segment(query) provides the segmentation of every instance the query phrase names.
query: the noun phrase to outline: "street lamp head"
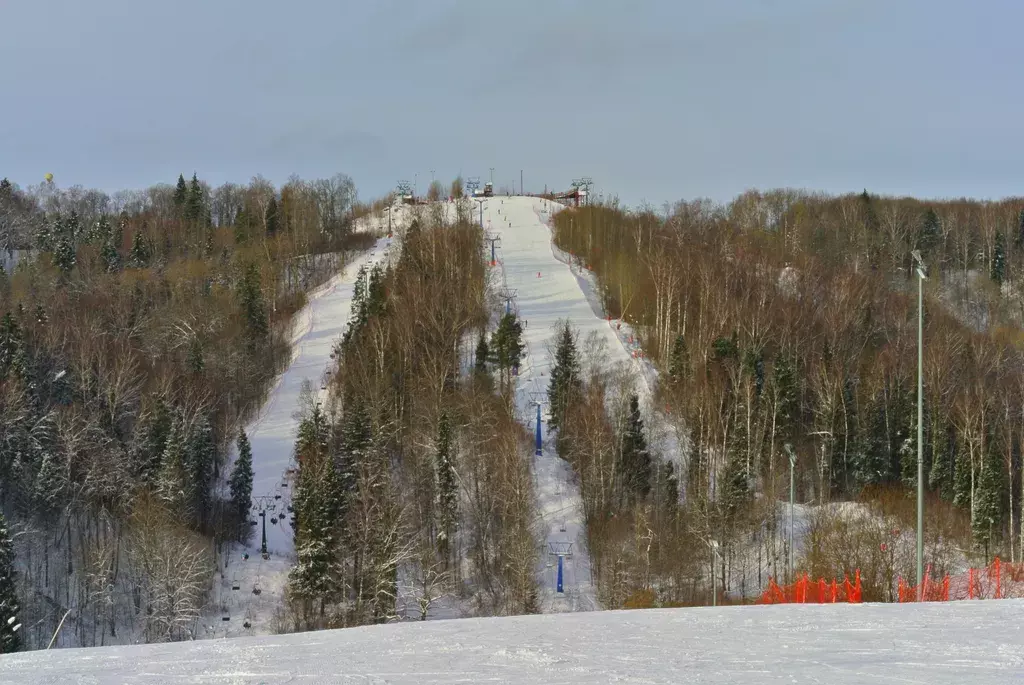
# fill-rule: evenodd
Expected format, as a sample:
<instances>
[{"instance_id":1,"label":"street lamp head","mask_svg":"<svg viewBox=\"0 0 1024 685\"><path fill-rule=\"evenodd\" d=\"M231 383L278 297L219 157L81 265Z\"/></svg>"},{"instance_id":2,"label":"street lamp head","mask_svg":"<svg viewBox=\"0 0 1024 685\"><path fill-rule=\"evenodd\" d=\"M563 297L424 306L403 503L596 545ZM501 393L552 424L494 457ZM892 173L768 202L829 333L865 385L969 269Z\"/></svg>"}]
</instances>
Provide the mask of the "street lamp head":
<instances>
[{"instance_id":1,"label":"street lamp head","mask_svg":"<svg viewBox=\"0 0 1024 685\"><path fill-rule=\"evenodd\" d=\"M786 442L783 447L789 458L790 464L792 466L794 466L796 461L796 456L791 444Z\"/></svg>"},{"instance_id":2,"label":"street lamp head","mask_svg":"<svg viewBox=\"0 0 1024 685\"><path fill-rule=\"evenodd\" d=\"M926 279L926 267L923 261L920 251L915 249L911 253L913 258L916 263L916 269L918 276L922 279Z\"/></svg>"}]
</instances>

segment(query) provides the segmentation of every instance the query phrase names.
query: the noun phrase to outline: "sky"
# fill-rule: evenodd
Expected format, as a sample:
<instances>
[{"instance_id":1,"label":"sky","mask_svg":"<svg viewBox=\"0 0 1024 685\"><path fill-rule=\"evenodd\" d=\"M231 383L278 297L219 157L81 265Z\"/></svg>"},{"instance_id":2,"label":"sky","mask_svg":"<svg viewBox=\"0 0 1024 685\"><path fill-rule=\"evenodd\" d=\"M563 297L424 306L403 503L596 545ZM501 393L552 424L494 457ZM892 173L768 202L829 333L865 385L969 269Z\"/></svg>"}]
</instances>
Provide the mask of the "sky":
<instances>
[{"instance_id":1,"label":"sky","mask_svg":"<svg viewBox=\"0 0 1024 685\"><path fill-rule=\"evenodd\" d=\"M566 189L574 178L591 176L597 192L632 206L706 197L723 202L748 189L786 187L939 197L1024 195L1024 4L1015 0L390 0L177 0L170 2L127 0L0 0L0 173L25 187L51 172L59 186L78 184L103 189L141 188L195 172L208 183L244 182L258 173L279 184L293 174L311 179L343 172L353 177L362 199L378 198L406 179L424 191L432 176L447 182L457 175L493 178L496 186L519 184L521 169L527 190Z\"/></svg>"}]
</instances>

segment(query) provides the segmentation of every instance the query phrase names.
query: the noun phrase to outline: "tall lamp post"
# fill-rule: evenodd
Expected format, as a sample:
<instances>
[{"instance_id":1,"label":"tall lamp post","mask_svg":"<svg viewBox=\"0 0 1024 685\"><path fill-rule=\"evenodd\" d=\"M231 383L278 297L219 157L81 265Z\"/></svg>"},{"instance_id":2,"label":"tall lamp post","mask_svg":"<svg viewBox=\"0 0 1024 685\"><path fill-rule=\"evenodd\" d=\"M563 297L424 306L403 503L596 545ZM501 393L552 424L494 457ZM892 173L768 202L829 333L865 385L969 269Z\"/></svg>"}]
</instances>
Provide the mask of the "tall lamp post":
<instances>
[{"instance_id":1,"label":"tall lamp post","mask_svg":"<svg viewBox=\"0 0 1024 685\"><path fill-rule=\"evenodd\" d=\"M912 254L915 261L919 284L918 303L918 367L917 390L917 520L916 575L919 597L923 602L924 543L923 536L924 508L924 490L923 437L923 282L926 277L926 268L919 251L915 249Z\"/></svg>"},{"instance_id":2,"label":"tall lamp post","mask_svg":"<svg viewBox=\"0 0 1024 685\"><path fill-rule=\"evenodd\" d=\"M795 470L796 456L791 444L785 443L784 448L788 455L790 467L790 495L789 504L790 514L789 539L789 574L790 582L794 581L794 521L795 499L795 478L794 474Z\"/></svg>"}]
</instances>

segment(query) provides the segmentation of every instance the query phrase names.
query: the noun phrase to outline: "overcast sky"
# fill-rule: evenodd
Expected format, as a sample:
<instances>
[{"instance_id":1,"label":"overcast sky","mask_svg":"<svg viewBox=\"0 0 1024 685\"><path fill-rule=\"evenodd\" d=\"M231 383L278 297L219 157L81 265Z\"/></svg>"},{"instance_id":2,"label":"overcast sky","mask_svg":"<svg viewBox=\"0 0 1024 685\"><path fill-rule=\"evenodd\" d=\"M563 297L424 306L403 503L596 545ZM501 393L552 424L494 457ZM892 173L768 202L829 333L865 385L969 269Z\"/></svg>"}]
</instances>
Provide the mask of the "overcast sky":
<instances>
[{"instance_id":1,"label":"overcast sky","mask_svg":"<svg viewBox=\"0 0 1024 685\"><path fill-rule=\"evenodd\" d=\"M405 178L425 189L433 170L439 179L494 173L496 185L517 182L522 168L528 190L566 186L583 174L630 205L706 196L723 201L748 188L793 187L921 195L995 197L1024 193L1024 4L1016 0L454 0L45 0L0 0L0 174L26 186L52 171L59 186L78 184L109 190L143 187L194 172L211 183L246 181L257 172L280 184L293 172L307 179L344 171L353 177L363 199L379 196Z\"/></svg>"}]
</instances>

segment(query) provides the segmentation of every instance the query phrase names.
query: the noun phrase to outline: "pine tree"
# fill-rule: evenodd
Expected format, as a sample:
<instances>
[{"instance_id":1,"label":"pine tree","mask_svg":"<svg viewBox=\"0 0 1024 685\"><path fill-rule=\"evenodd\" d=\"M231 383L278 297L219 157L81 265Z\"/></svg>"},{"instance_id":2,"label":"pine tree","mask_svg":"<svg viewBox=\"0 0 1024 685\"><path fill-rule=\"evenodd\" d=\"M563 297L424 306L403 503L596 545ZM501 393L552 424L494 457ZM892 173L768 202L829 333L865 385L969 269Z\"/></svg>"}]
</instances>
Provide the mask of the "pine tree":
<instances>
[{"instance_id":1,"label":"pine tree","mask_svg":"<svg viewBox=\"0 0 1024 685\"><path fill-rule=\"evenodd\" d=\"M279 215L278 204L276 198L271 197L268 203L265 216L266 224L266 232L268 236L273 236L279 231Z\"/></svg>"},{"instance_id":2,"label":"pine tree","mask_svg":"<svg viewBox=\"0 0 1024 685\"><path fill-rule=\"evenodd\" d=\"M889 441L886 421L884 393L880 393L873 398L866 412L867 416L858 441L858 452L856 456L855 473L858 483L862 485L885 482L888 478L889 470Z\"/></svg>"},{"instance_id":3,"label":"pine tree","mask_svg":"<svg viewBox=\"0 0 1024 685\"><path fill-rule=\"evenodd\" d=\"M933 416L932 428L930 432L930 438L932 458L928 484L931 489L939 494L943 499L951 500L953 496L953 480L956 442L951 436L941 417L937 412Z\"/></svg>"},{"instance_id":4,"label":"pine tree","mask_svg":"<svg viewBox=\"0 0 1024 685\"><path fill-rule=\"evenodd\" d=\"M137 426L135 444L132 454L134 475L145 485L154 485L159 478L164 454L172 423L171 413L163 399L159 398L155 403L151 412L147 414Z\"/></svg>"},{"instance_id":5,"label":"pine tree","mask_svg":"<svg viewBox=\"0 0 1024 685\"><path fill-rule=\"evenodd\" d=\"M679 486L674 467L671 461L663 461L658 469L659 485L659 505L667 514L674 514L678 508L679 502Z\"/></svg>"},{"instance_id":6,"label":"pine tree","mask_svg":"<svg viewBox=\"0 0 1024 685\"><path fill-rule=\"evenodd\" d=\"M182 174L179 174L179 179L178 179L174 195L174 204L180 211L184 212L186 202L188 195L188 188L185 180Z\"/></svg>"},{"instance_id":7,"label":"pine tree","mask_svg":"<svg viewBox=\"0 0 1024 685\"><path fill-rule=\"evenodd\" d=\"M204 200L202 187L198 180L197 175L194 173L189 186L185 202L184 215L186 220L194 223L200 221L204 215Z\"/></svg>"},{"instance_id":8,"label":"pine tree","mask_svg":"<svg viewBox=\"0 0 1024 685\"><path fill-rule=\"evenodd\" d=\"M489 356L489 348L485 334L481 331L475 351L475 359L474 370L476 374L485 375L487 372L487 364Z\"/></svg>"},{"instance_id":9,"label":"pine tree","mask_svg":"<svg viewBox=\"0 0 1024 685\"><path fill-rule=\"evenodd\" d=\"M929 207L924 213L917 241L917 245L923 254L927 254L935 248L941 241L941 228L939 219L933 208Z\"/></svg>"},{"instance_id":10,"label":"pine tree","mask_svg":"<svg viewBox=\"0 0 1024 685\"><path fill-rule=\"evenodd\" d=\"M963 449L959 449L954 462L953 493L953 503L964 508L971 506L972 500L972 467L970 457L967 450Z\"/></svg>"},{"instance_id":11,"label":"pine tree","mask_svg":"<svg viewBox=\"0 0 1024 685\"><path fill-rule=\"evenodd\" d=\"M113 273L119 271L122 265L121 258L118 248L114 241L114 237L109 237L102 243L101 254L101 258L108 273Z\"/></svg>"},{"instance_id":12,"label":"pine tree","mask_svg":"<svg viewBox=\"0 0 1024 685\"><path fill-rule=\"evenodd\" d=\"M987 458L982 466L975 493L971 519L973 535L976 543L984 547L987 555L989 545L1000 532L1003 518L1003 497L1005 486L1003 480L1003 472L1000 466L998 456L993 453Z\"/></svg>"},{"instance_id":13,"label":"pine tree","mask_svg":"<svg viewBox=\"0 0 1024 685\"><path fill-rule=\"evenodd\" d=\"M240 521L245 521L251 505L253 482L252 452L250 443L244 431L240 429L237 441L237 457L229 481L230 496L232 509L238 516Z\"/></svg>"},{"instance_id":14,"label":"pine tree","mask_svg":"<svg viewBox=\"0 0 1024 685\"><path fill-rule=\"evenodd\" d=\"M669 377L672 382L679 382L686 379L689 374L689 356L685 340L683 334L679 333L676 337L671 352L669 362Z\"/></svg>"},{"instance_id":15,"label":"pine tree","mask_svg":"<svg viewBox=\"0 0 1024 685\"><path fill-rule=\"evenodd\" d=\"M453 431L448 414L443 412L439 424L436 451L436 468L438 527L437 539L440 553L447 563L450 557L451 546L458 524L458 484L454 461Z\"/></svg>"},{"instance_id":16,"label":"pine tree","mask_svg":"<svg viewBox=\"0 0 1024 685\"><path fill-rule=\"evenodd\" d=\"M511 380L513 369L517 369L525 349L522 340L522 327L515 313L510 312L503 316L498 327L492 336L490 344L490 350L491 360L498 368L503 381L508 388L511 384Z\"/></svg>"},{"instance_id":17,"label":"pine tree","mask_svg":"<svg viewBox=\"0 0 1024 685\"><path fill-rule=\"evenodd\" d=\"M239 288L239 296L245 323L247 347L251 353L255 353L264 345L269 333L269 324L261 288L259 271L256 263L250 263L245 270Z\"/></svg>"},{"instance_id":18,"label":"pine tree","mask_svg":"<svg viewBox=\"0 0 1024 685\"><path fill-rule=\"evenodd\" d=\"M201 526L206 525L210 511L211 487L216 475L218 462L215 438L212 427L206 415L200 415L189 432L185 448L185 464L187 476L187 490L191 508Z\"/></svg>"},{"instance_id":19,"label":"pine tree","mask_svg":"<svg viewBox=\"0 0 1024 685\"><path fill-rule=\"evenodd\" d=\"M6 377L14 367L24 345L20 327L10 312L6 312L0 320L0 380Z\"/></svg>"},{"instance_id":20,"label":"pine tree","mask_svg":"<svg viewBox=\"0 0 1024 685\"><path fill-rule=\"evenodd\" d=\"M329 453L329 427L319 405L315 405L312 412L300 424L296 450L300 470L293 499L295 540L297 561L289 576L290 591L296 596L319 606L320 615L324 615L326 603L340 592L341 567L337 559L337 551L341 540L342 488L334 462Z\"/></svg>"},{"instance_id":21,"label":"pine tree","mask_svg":"<svg viewBox=\"0 0 1024 685\"><path fill-rule=\"evenodd\" d=\"M144 268L148 266L151 258L151 255L145 237L140 230L136 230L133 236L131 249L129 254L128 263L131 268Z\"/></svg>"},{"instance_id":22,"label":"pine tree","mask_svg":"<svg viewBox=\"0 0 1024 685\"><path fill-rule=\"evenodd\" d=\"M788 356L781 355L776 358L773 366L771 383L774 399L774 405L776 432L782 441L792 439L799 417L799 409L797 381L793 366Z\"/></svg>"},{"instance_id":23,"label":"pine tree","mask_svg":"<svg viewBox=\"0 0 1024 685\"><path fill-rule=\"evenodd\" d=\"M561 426L569 409L579 396L582 390L582 382L575 335L570 325L566 323L561 327L556 345L555 364L552 370L548 393L551 415L549 421L551 428L556 429Z\"/></svg>"},{"instance_id":24,"label":"pine tree","mask_svg":"<svg viewBox=\"0 0 1024 685\"><path fill-rule=\"evenodd\" d=\"M159 498L171 509L183 516L188 515L191 511L189 498L188 477L185 459L185 439L182 419L179 415L172 420L171 427L167 437L160 470L157 480L156 487Z\"/></svg>"},{"instance_id":25,"label":"pine tree","mask_svg":"<svg viewBox=\"0 0 1024 685\"><path fill-rule=\"evenodd\" d=\"M21 608L16 593L14 558L13 545L4 516L0 511L0 655L16 652L21 648L19 613Z\"/></svg>"},{"instance_id":26,"label":"pine tree","mask_svg":"<svg viewBox=\"0 0 1024 685\"><path fill-rule=\"evenodd\" d=\"M1002 285L1005 277L1006 269L1006 254L1005 237L1001 231L996 232L994 251L991 267L991 279L998 285Z\"/></svg>"},{"instance_id":27,"label":"pine tree","mask_svg":"<svg viewBox=\"0 0 1024 685\"><path fill-rule=\"evenodd\" d=\"M625 501L631 503L642 502L650 492L652 473L652 460L648 450L644 430L644 425L640 412L638 395L632 394L629 401L629 413L624 431L620 438L621 445L619 466L620 476Z\"/></svg>"}]
</instances>

